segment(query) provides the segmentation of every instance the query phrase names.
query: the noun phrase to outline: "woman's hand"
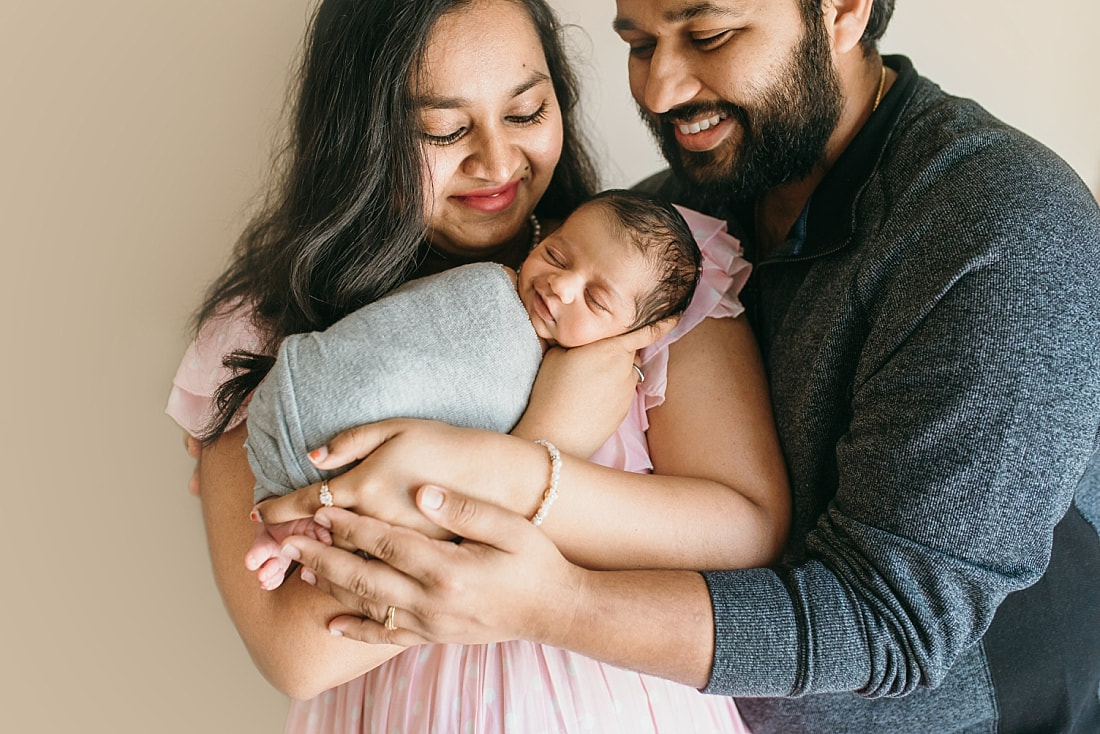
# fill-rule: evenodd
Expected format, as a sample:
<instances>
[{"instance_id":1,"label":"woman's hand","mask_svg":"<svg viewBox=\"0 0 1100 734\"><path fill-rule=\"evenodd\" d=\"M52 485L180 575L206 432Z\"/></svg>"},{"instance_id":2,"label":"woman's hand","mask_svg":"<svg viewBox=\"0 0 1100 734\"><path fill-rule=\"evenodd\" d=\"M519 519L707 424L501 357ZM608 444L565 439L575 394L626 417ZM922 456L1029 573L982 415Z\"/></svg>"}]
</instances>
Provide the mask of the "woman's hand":
<instances>
[{"instance_id":1,"label":"woman's hand","mask_svg":"<svg viewBox=\"0 0 1100 734\"><path fill-rule=\"evenodd\" d=\"M578 607L573 602L581 587L582 570L568 563L545 535L520 515L429 486L421 489L416 501L452 533L468 538L461 543L435 540L414 531L336 508L319 510L315 521L329 528L335 541L362 549L373 557L369 560L303 536L289 537L283 544L284 555L305 565L302 578L332 595L339 603L362 613L362 617L337 616L328 627L344 636L361 641L407 645L437 642L474 644L513 639L542 640L552 627L567 628ZM392 631L384 626L390 604L395 607ZM440 512L446 494L451 496L446 512Z\"/></svg>"},{"instance_id":2,"label":"woman's hand","mask_svg":"<svg viewBox=\"0 0 1100 734\"><path fill-rule=\"evenodd\" d=\"M586 459L597 451L619 427L631 405L639 377L633 366L637 351L656 342L675 327L679 317L671 317L635 331L569 349L553 347L544 356L524 415L512 431L513 435L533 440L542 438L552 441L562 452Z\"/></svg>"},{"instance_id":3,"label":"woman's hand","mask_svg":"<svg viewBox=\"0 0 1100 734\"><path fill-rule=\"evenodd\" d=\"M458 428L436 421L413 419L392 419L349 429L309 455L319 469L335 469L358 461L352 469L328 481L333 505L395 525L414 529L435 539L454 537L425 518L415 504L416 489L427 484L449 487L528 515L536 511L546 482L546 450L525 440L486 431ZM321 508L320 485L312 485L282 497L267 499L254 508L264 523L278 523L311 516Z\"/></svg>"}]
</instances>

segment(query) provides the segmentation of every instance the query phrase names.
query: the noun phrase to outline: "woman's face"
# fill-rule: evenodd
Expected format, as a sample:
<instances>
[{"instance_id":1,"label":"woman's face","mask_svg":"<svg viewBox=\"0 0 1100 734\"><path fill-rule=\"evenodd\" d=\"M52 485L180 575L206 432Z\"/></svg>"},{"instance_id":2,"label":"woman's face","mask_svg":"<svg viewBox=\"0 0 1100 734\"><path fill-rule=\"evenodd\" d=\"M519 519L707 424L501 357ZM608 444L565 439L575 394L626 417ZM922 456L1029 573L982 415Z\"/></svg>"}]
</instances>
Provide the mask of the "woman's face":
<instances>
[{"instance_id":1,"label":"woman's face","mask_svg":"<svg viewBox=\"0 0 1100 734\"><path fill-rule=\"evenodd\" d=\"M526 221L546 190L561 153L563 135L561 113L537 31L523 8L508 0L483 0L444 16L436 24L426 49L423 70L415 86L426 167L426 213L429 226L428 238L436 249L467 258L487 257L510 245L528 245L531 235Z\"/></svg>"}]
</instances>

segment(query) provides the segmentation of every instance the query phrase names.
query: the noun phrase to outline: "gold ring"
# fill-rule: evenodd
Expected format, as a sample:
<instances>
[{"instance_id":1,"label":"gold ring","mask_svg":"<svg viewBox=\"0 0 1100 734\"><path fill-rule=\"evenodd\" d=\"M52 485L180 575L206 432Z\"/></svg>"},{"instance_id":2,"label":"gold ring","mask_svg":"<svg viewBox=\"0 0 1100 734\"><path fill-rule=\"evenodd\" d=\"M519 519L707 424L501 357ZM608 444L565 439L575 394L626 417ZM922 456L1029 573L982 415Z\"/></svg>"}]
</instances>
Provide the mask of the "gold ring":
<instances>
[{"instance_id":1,"label":"gold ring","mask_svg":"<svg viewBox=\"0 0 1100 734\"><path fill-rule=\"evenodd\" d=\"M333 497L331 493L327 479L322 481L320 488L320 502L322 506L329 507L333 507Z\"/></svg>"},{"instance_id":2,"label":"gold ring","mask_svg":"<svg viewBox=\"0 0 1100 734\"><path fill-rule=\"evenodd\" d=\"M390 605L387 610L384 622L384 626L387 630L394 631L398 628L397 627L394 620L394 616L396 611L396 606Z\"/></svg>"}]
</instances>

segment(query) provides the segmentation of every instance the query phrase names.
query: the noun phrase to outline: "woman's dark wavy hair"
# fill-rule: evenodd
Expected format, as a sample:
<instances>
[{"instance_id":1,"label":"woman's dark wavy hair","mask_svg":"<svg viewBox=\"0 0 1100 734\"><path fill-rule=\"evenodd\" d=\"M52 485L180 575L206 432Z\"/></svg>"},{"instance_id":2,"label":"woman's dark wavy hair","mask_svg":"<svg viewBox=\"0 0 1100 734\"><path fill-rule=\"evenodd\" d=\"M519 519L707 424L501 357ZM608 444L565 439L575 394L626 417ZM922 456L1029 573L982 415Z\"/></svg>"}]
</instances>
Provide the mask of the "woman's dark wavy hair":
<instances>
[{"instance_id":1,"label":"woman's dark wavy hair","mask_svg":"<svg viewBox=\"0 0 1100 734\"><path fill-rule=\"evenodd\" d=\"M877 49L877 44L884 34L894 11L895 0L873 0L872 8L867 25L860 41L861 46L865 55L869 54ZM803 0L801 7L804 19L820 15L822 11L821 0Z\"/></svg>"},{"instance_id":2,"label":"woman's dark wavy hair","mask_svg":"<svg viewBox=\"0 0 1100 734\"><path fill-rule=\"evenodd\" d=\"M442 15L474 5L478 0L325 0L316 12L303 51L288 139L280 154L281 172L263 207L241 235L227 270L212 284L193 320L196 334L210 319L237 308L247 308L264 339L259 352L236 351L223 359L236 375L221 385L215 395L216 412L201 437L211 442L224 432L233 417L270 369L279 343L290 334L324 329L355 309L380 298L408 279L414 270L426 230L419 121L410 80L415 79L431 31ZM562 26L545 0L509 0L526 9L537 30L562 112L563 154L536 212L548 218L564 218L596 189L596 169L578 126L579 81L566 60Z\"/></svg>"}]
</instances>

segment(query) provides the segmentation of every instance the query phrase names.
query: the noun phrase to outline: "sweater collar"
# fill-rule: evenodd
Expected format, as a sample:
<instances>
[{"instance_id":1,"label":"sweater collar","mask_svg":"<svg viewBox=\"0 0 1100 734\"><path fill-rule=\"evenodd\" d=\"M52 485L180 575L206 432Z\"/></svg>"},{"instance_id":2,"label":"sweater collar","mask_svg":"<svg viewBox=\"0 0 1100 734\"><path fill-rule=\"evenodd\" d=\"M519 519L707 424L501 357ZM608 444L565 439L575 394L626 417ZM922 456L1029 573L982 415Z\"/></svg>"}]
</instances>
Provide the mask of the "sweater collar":
<instances>
[{"instance_id":1,"label":"sweater collar","mask_svg":"<svg viewBox=\"0 0 1100 734\"><path fill-rule=\"evenodd\" d=\"M860 196L880 161L899 118L915 90L918 76L910 60L903 56L895 55L882 58L885 64L897 72L897 78L874 112L817 186L781 247L767 258L767 262L812 258L844 248L849 244L856 224L856 206ZM753 209L751 201L732 207L730 218L747 223L741 234L751 261L757 261L755 247L748 236L753 230Z\"/></svg>"}]
</instances>

